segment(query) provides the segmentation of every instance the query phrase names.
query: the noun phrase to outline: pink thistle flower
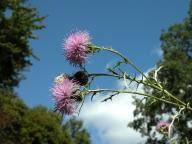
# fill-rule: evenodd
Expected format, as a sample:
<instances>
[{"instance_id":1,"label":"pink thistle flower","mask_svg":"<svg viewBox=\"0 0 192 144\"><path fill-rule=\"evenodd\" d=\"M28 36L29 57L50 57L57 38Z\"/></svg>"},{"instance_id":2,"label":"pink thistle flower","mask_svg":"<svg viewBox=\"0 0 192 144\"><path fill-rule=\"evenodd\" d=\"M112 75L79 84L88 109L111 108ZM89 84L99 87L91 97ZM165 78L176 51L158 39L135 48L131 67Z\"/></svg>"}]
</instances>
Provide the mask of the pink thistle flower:
<instances>
[{"instance_id":1,"label":"pink thistle flower","mask_svg":"<svg viewBox=\"0 0 192 144\"><path fill-rule=\"evenodd\" d=\"M70 80L67 78L65 78L62 82L56 83L54 87L50 90L52 90L53 97L54 95L54 99L56 103L55 106L57 111L58 109L61 113L70 114L74 113L76 108L76 103L75 94L78 88L79 87L77 83L72 80Z\"/></svg>"},{"instance_id":2,"label":"pink thistle flower","mask_svg":"<svg viewBox=\"0 0 192 144\"><path fill-rule=\"evenodd\" d=\"M78 31L80 32L75 32L70 34L64 41L64 45L63 45L64 47L66 59L72 64L77 65L82 65L85 61L86 57L87 58L89 51L88 46L90 43L90 37L88 33L89 32L82 31Z\"/></svg>"},{"instance_id":3,"label":"pink thistle flower","mask_svg":"<svg viewBox=\"0 0 192 144\"><path fill-rule=\"evenodd\" d=\"M162 121L159 121L156 127L156 130L160 132L168 132L169 130L170 123L166 121L160 120Z\"/></svg>"}]
</instances>

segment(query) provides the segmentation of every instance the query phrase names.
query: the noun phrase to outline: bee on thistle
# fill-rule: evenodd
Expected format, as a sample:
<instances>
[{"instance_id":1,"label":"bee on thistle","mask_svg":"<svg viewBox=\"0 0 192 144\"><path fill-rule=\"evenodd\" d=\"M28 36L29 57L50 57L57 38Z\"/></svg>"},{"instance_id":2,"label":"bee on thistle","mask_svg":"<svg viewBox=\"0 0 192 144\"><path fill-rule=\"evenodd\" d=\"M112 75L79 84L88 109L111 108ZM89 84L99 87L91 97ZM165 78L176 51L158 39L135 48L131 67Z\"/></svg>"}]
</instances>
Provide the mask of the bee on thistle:
<instances>
[{"instance_id":1,"label":"bee on thistle","mask_svg":"<svg viewBox=\"0 0 192 144\"><path fill-rule=\"evenodd\" d=\"M74 79L79 85L83 86L87 84L89 79L88 78L88 73L84 71L79 71L75 73L72 77L72 79Z\"/></svg>"}]
</instances>

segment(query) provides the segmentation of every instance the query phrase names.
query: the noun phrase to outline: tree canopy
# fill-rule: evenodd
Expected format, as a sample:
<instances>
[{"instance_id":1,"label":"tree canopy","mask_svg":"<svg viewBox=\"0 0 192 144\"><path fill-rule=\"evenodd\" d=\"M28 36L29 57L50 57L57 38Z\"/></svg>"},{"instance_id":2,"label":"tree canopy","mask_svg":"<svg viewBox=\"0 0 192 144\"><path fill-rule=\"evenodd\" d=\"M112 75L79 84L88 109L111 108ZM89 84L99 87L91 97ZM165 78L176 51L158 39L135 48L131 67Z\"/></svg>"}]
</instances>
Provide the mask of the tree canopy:
<instances>
[{"instance_id":1,"label":"tree canopy","mask_svg":"<svg viewBox=\"0 0 192 144\"><path fill-rule=\"evenodd\" d=\"M187 103L191 104L192 98L192 37L192 1L190 1L189 11L188 16L184 19L182 23L176 24L171 25L167 30L163 30L160 38L161 42L161 48L163 52L163 56L161 60L157 64L157 68L162 66L158 73L158 78L164 87L166 89L174 95L181 99ZM133 122L129 124L132 128L140 132L142 136L147 136L148 139L146 143L165 143L167 137L157 137L158 132L154 130L154 126L156 125L158 121L168 116L169 121L178 109L178 108L168 104L152 100L151 98L146 98L143 100L135 98L134 104L136 105L136 109L134 110L134 114L135 118ZM192 138L192 125L191 127L192 117L191 118L192 113L189 111L185 111L185 115L180 116L178 121L174 121L174 130L178 135L178 140L182 143L186 143L186 140L191 142ZM155 95L160 96L161 94L154 90L147 87L145 87L145 92ZM152 77L154 73L153 69L149 74L149 78L153 78Z\"/></svg>"},{"instance_id":2,"label":"tree canopy","mask_svg":"<svg viewBox=\"0 0 192 144\"><path fill-rule=\"evenodd\" d=\"M15 94L6 92L1 90L0 95L0 135L1 143L10 144L89 144L91 143L89 134L85 128L83 128L83 124L81 120L78 120L74 117L66 122L62 123L62 117L58 114L49 110L45 107L39 106L33 108L29 108L24 104L22 100L18 98Z\"/></svg>"},{"instance_id":3,"label":"tree canopy","mask_svg":"<svg viewBox=\"0 0 192 144\"><path fill-rule=\"evenodd\" d=\"M34 8L29 5L26 0L1 0L0 3L0 88L6 89L10 89L14 87L14 86L18 86L20 80L24 78L23 74L21 72L27 68L28 68L28 66L32 65L31 61L31 57L35 57L36 58L28 42L32 39L36 39L37 37L33 34L35 30L39 30L45 27L42 23L45 17L39 16L38 11Z\"/></svg>"}]
</instances>

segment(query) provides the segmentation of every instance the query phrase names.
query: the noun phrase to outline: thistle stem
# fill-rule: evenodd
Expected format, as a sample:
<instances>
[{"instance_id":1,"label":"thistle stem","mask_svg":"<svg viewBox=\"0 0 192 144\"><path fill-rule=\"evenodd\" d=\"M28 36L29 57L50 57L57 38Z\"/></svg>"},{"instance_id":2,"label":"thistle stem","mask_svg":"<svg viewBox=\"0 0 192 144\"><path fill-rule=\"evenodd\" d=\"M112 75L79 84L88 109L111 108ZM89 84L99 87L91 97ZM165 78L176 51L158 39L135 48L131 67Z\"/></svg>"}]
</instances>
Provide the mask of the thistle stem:
<instances>
[{"instance_id":1,"label":"thistle stem","mask_svg":"<svg viewBox=\"0 0 192 144\"><path fill-rule=\"evenodd\" d=\"M154 98L154 99L162 101L176 106L180 107L184 106L179 104L163 99L164 98L159 98L155 96L148 94L137 92L130 91L124 90L120 90L106 89L96 89L94 90L88 90L87 94L92 93L97 93L108 92L123 93L127 93L131 94L142 95L148 97ZM109 99L111 98L108 98L105 100Z\"/></svg>"},{"instance_id":2,"label":"thistle stem","mask_svg":"<svg viewBox=\"0 0 192 144\"><path fill-rule=\"evenodd\" d=\"M162 91L168 96L179 102L180 104L185 105L186 105L185 102L184 102L177 98L167 91L168 90L162 89L162 88L157 86L152 83L146 83L145 81L139 80L141 81L133 79L132 79L130 77L127 79L131 79L132 81L134 81L138 83L142 83L143 85L150 86L150 87L155 89L159 91ZM101 76L107 76L119 78L123 78L123 76L113 74L99 73L91 73L93 74L89 74L89 76L96 76L94 77Z\"/></svg>"},{"instance_id":3,"label":"thistle stem","mask_svg":"<svg viewBox=\"0 0 192 144\"><path fill-rule=\"evenodd\" d=\"M185 102L181 101L181 100L174 96L166 90L161 87L158 86L152 83L144 73L130 60L125 56L119 52L111 48L98 47L98 46L93 45L89 45L89 48L95 51L99 51L102 50L111 52L117 55L122 58L125 62L126 64L130 64L133 68L143 76L150 84L146 83L142 83L156 89L160 91L162 91L168 96L172 98L178 102L182 105L186 107L186 106ZM117 75L111 75L105 74L102 76L113 76L121 78ZM190 107L187 108L190 109L192 112L192 108ZM146 96L148 94L141 94ZM158 97L152 96L155 97L157 100L157 98ZM179 104L173 103L177 105ZM158 99L162 99L160 98L158 98ZM97 76L99 76L98 74ZM135 93L137 93L136 91ZM163 100L164 102L164 99Z\"/></svg>"},{"instance_id":4,"label":"thistle stem","mask_svg":"<svg viewBox=\"0 0 192 144\"><path fill-rule=\"evenodd\" d=\"M94 48L95 49L109 51L119 56L124 59L124 61L128 64L129 64L137 71L145 78L148 80L147 76L137 67L134 63L125 56L119 52L111 48L98 47L98 46L91 45L90 47Z\"/></svg>"}]
</instances>

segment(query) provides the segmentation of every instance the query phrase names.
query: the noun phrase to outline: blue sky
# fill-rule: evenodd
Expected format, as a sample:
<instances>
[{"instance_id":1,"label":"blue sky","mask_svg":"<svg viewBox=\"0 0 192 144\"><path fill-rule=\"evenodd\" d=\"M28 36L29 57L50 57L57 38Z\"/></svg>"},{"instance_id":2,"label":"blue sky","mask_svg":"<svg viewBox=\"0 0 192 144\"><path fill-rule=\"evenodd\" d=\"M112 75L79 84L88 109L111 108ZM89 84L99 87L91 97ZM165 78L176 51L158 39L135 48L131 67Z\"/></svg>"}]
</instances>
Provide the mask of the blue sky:
<instances>
[{"instance_id":1,"label":"blue sky","mask_svg":"<svg viewBox=\"0 0 192 144\"><path fill-rule=\"evenodd\" d=\"M64 59L62 47L63 38L70 32L77 29L82 30L88 30L91 35L93 43L101 46L112 47L126 55L140 67L144 71L146 71L154 66L156 62L160 59L160 43L159 38L161 33L161 29L166 29L171 24L181 22L187 14L188 4L188 0L123 0L119 1L115 0L59 0L55 1L51 0L31 0L31 4L37 8L41 15L49 15L44 22L47 26L45 29L35 33L39 36L39 40L31 41L31 45L34 51L40 59L40 61L33 60L33 65L29 70L24 73L27 79L22 81L17 91L20 96L30 107L38 105L43 105L53 109L53 103L49 89L51 88L54 77L61 73L72 73L76 71L76 69L69 65ZM111 55L106 53L100 53L90 57L86 65L87 70L91 72L104 72L107 65L114 63L117 59ZM100 84L98 80L94 85L96 87L112 87L116 86L116 82L112 82L111 78L101 82ZM97 135L97 131L94 127L88 126L93 135ZM94 139L94 143L97 143L97 139ZM101 143L108 143L101 140ZM95 137L99 139L99 135Z\"/></svg>"}]
</instances>

